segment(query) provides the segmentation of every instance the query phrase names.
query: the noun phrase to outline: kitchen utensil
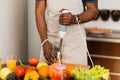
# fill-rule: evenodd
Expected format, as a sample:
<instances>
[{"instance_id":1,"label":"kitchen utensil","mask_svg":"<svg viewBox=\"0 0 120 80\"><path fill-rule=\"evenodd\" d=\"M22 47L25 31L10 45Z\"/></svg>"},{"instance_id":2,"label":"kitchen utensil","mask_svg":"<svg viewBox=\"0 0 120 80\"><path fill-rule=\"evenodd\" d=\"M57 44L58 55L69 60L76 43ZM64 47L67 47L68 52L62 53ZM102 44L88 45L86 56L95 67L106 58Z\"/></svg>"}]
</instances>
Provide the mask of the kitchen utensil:
<instances>
[{"instance_id":1,"label":"kitchen utensil","mask_svg":"<svg viewBox=\"0 0 120 80\"><path fill-rule=\"evenodd\" d=\"M66 34L67 26L62 25L58 26L60 27L59 33L60 39L60 43L58 53L57 55L59 56L57 56L58 58L59 63L61 64L62 61L61 60L62 56L61 51L63 39L64 35ZM69 13L71 11L65 10L64 10L60 13Z\"/></svg>"}]
</instances>

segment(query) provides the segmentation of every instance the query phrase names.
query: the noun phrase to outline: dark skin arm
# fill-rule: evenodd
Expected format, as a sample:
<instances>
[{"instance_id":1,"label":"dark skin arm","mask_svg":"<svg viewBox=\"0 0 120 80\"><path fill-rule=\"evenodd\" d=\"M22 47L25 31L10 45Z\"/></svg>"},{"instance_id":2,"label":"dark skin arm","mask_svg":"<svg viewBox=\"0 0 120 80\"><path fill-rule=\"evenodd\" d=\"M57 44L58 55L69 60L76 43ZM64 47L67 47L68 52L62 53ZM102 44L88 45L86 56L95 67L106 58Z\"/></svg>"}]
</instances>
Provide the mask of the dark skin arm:
<instances>
[{"instance_id":1,"label":"dark skin arm","mask_svg":"<svg viewBox=\"0 0 120 80\"><path fill-rule=\"evenodd\" d=\"M98 14L98 8L97 3L87 3L87 10L81 14L79 16L81 20L81 23L84 23L92 20L96 18Z\"/></svg>"},{"instance_id":2,"label":"dark skin arm","mask_svg":"<svg viewBox=\"0 0 120 80\"><path fill-rule=\"evenodd\" d=\"M98 14L98 8L97 3L88 3L86 4L87 10L80 14L76 14L79 16L81 22L79 23L85 23L92 20L96 18ZM77 24L76 20L74 19L76 19L75 16L70 13L65 13L67 14L61 14L60 16L59 23L63 25L67 25L68 26L72 24Z\"/></svg>"},{"instance_id":3,"label":"dark skin arm","mask_svg":"<svg viewBox=\"0 0 120 80\"><path fill-rule=\"evenodd\" d=\"M36 0L36 4L35 11L36 21L37 27L41 40L42 43L45 39L49 38L47 36L47 30L45 18L45 14L46 4L46 0ZM46 59L49 63L53 63L55 61L53 60L57 58L55 57L57 56L53 55L53 50L52 52L53 49L51 48L53 48L51 43L49 41L45 42L45 44L43 45L43 49L44 55Z\"/></svg>"}]
</instances>

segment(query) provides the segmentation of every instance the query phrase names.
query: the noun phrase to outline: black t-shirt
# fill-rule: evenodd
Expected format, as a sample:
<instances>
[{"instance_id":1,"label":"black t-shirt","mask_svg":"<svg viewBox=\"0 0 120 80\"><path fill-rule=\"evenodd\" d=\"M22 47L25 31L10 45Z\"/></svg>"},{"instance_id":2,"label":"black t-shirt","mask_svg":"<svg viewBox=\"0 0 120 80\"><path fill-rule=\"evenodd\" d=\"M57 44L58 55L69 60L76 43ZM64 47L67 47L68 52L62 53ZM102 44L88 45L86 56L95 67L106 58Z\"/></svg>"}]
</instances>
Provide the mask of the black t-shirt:
<instances>
[{"instance_id":1,"label":"black t-shirt","mask_svg":"<svg viewBox=\"0 0 120 80\"><path fill-rule=\"evenodd\" d=\"M93 2L97 3L99 1L97 0L82 0L84 9L85 12L85 5L88 3L95 3Z\"/></svg>"},{"instance_id":2,"label":"black t-shirt","mask_svg":"<svg viewBox=\"0 0 120 80\"><path fill-rule=\"evenodd\" d=\"M84 3L94 2L98 2L98 0L82 0L86 2Z\"/></svg>"}]
</instances>

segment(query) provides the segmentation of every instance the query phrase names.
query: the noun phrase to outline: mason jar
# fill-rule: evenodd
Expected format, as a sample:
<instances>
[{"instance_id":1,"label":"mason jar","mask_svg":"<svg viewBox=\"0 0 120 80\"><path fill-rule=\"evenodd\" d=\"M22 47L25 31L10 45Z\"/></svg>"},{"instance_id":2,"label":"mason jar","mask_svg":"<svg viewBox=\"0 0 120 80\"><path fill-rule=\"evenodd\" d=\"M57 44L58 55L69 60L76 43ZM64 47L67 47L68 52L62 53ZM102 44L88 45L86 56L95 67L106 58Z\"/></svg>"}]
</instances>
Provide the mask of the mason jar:
<instances>
[{"instance_id":1,"label":"mason jar","mask_svg":"<svg viewBox=\"0 0 120 80\"><path fill-rule=\"evenodd\" d=\"M68 72L66 69L66 65L62 64L57 64L55 67L55 68L57 72L56 75L57 73L57 78L58 76L60 80L70 80L70 78L68 76L69 73Z\"/></svg>"}]
</instances>

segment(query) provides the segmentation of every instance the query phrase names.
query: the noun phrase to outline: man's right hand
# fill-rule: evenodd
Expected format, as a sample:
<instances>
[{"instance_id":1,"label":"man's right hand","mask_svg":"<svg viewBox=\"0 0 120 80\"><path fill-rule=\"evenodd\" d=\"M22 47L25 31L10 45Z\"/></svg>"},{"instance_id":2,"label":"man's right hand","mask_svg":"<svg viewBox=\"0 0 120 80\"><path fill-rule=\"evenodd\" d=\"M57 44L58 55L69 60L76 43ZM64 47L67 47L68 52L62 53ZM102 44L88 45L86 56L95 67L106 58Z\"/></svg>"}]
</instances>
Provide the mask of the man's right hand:
<instances>
[{"instance_id":1,"label":"man's right hand","mask_svg":"<svg viewBox=\"0 0 120 80\"><path fill-rule=\"evenodd\" d=\"M43 45L43 47L44 53L43 53L46 59L50 64L54 63L55 60L57 60L56 55L54 53L54 48L52 44L48 41Z\"/></svg>"}]
</instances>

